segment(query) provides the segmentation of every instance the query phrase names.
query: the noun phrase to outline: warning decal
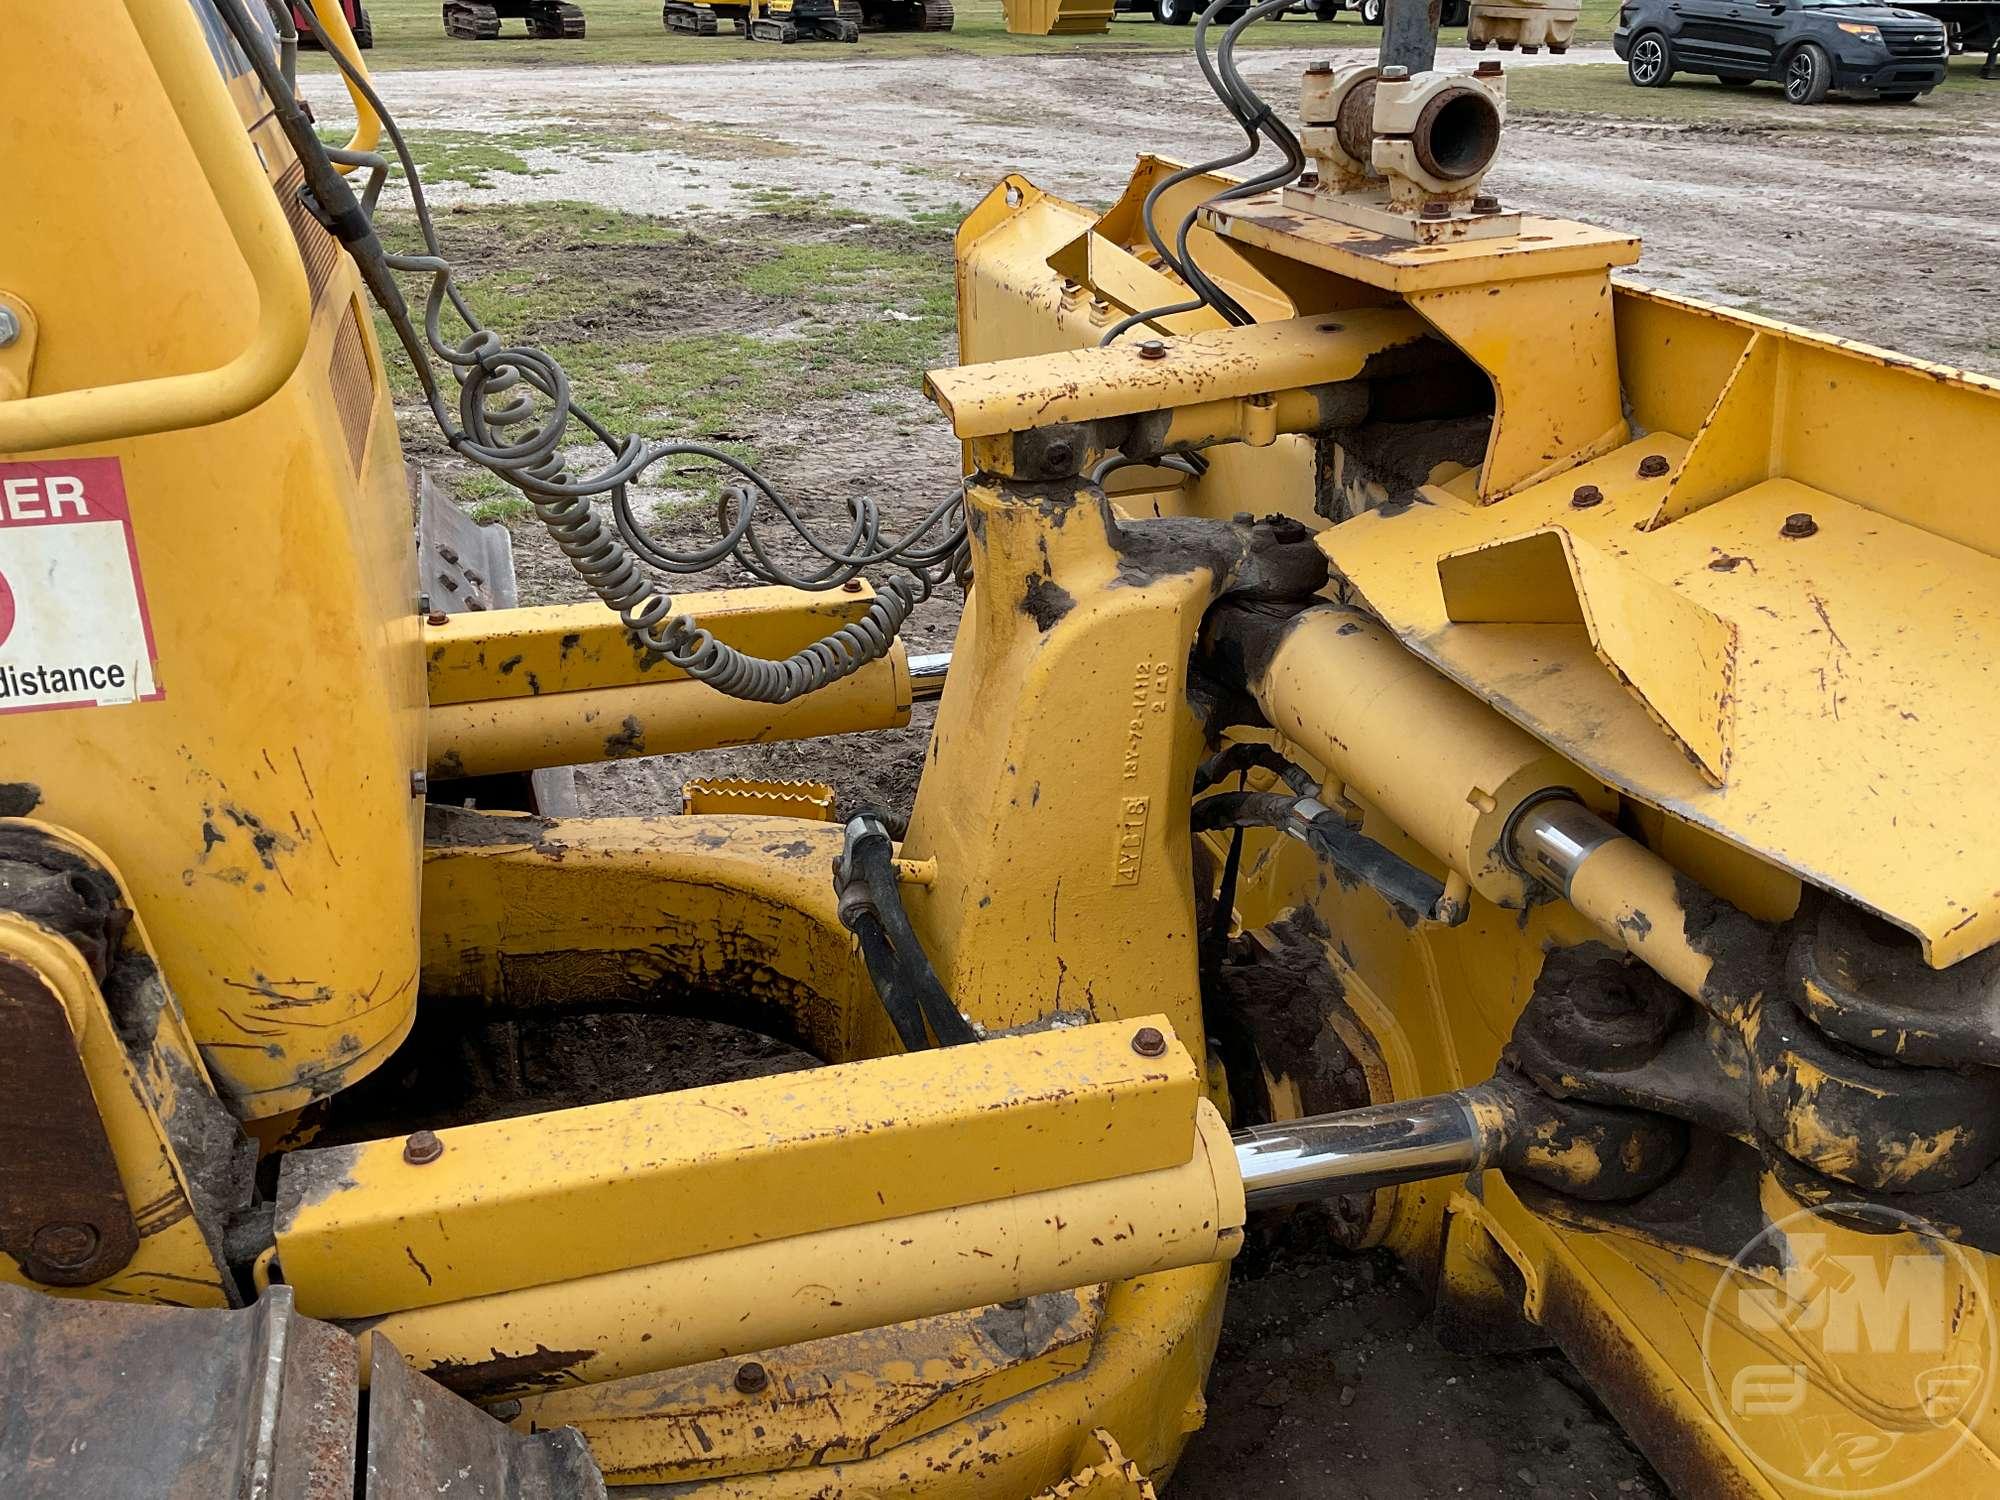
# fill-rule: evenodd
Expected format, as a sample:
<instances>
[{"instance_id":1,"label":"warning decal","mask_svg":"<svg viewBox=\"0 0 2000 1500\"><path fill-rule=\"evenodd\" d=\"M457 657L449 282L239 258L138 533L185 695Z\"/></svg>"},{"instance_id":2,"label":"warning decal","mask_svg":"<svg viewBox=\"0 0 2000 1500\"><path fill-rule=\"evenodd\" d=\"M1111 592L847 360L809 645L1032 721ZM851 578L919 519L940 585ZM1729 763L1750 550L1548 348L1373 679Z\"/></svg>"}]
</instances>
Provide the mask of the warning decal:
<instances>
[{"instance_id":1,"label":"warning decal","mask_svg":"<svg viewBox=\"0 0 2000 1500\"><path fill-rule=\"evenodd\" d=\"M112 705L159 698L150 622L118 459L96 458L0 464L0 713Z\"/></svg>"}]
</instances>

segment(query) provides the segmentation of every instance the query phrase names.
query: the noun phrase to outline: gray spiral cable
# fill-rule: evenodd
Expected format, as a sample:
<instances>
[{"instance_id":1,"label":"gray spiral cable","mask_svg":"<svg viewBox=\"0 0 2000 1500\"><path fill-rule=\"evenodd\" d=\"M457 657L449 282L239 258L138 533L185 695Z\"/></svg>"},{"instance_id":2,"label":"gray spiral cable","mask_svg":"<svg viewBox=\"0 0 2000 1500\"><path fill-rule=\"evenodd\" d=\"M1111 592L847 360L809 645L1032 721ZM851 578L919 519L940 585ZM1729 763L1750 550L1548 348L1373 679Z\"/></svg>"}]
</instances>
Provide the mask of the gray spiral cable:
<instances>
[{"instance_id":1,"label":"gray spiral cable","mask_svg":"<svg viewBox=\"0 0 2000 1500\"><path fill-rule=\"evenodd\" d=\"M473 313L440 246L420 178L402 132L366 75L330 44L307 6L304 22L379 118L404 172L426 254L389 254L372 239L347 242L414 365L433 414L453 450L520 490L575 571L648 651L724 694L754 701L784 704L839 680L886 654L915 607L947 580L967 581L970 566L961 486L900 536L884 539L879 508L871 497L849 499L849 532L843 545L825 542L756 469L722 450L694 442L662 442L611 433L574 399L567 373L551 355L530 346L508 346ZM781 661L752 656L720 640L683 614L640 565L678 574L698 573L729 557L761 581L810 590L835 589L858 577L863 568L894 563L907 570L889 577L858 618ZM723 510L735 509L723 535L692 551L669 550L646 536L632 509L628 488L663 459L694 455L733 469L739 478L723 489ZM774 561L756 531L757 509L766 501L822 561L802 571ZM562 449L574 419L612 455L596 473L571 478ZM399 295L382 293L391 273L430 277L420 337ZM298 132L278 109L296 150L330 156L309 128ZM450 367L459 387L455 416L437 381L433 357ZM270 63L246 25L237 38L253 64ZM463 338L447 338L442 324L448 310L466 327ZM386 170L386 160L340 154L343 163ZM613 524L608 525L591 504L599 496L607 498ZM223 17L242 16L236 0L221 0Z\"/></svg>"}]
</instances>

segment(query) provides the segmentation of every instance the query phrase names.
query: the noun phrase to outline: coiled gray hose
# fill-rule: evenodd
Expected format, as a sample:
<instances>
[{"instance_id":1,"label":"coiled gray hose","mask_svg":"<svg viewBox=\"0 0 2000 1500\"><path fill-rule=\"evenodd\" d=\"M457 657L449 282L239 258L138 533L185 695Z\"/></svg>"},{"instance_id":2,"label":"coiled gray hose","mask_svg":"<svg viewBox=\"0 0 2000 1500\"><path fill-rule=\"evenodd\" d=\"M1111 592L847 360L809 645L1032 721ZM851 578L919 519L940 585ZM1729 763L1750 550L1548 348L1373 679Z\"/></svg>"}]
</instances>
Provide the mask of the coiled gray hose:
<instances>
[{"instance_id":1,"label":"coiled gray hose","mask_svg":"<svg viewBox=\"0 0 2000 1500\"><path fill-rule=\"evenodd\" d=\"M576 572L647 650L724 694L755 701L784 704L837 681L886 654L914 608L949 578L965 583L970 568L961 489L937 503L903 535L884 539L878 505L870 498L849 499L849 533L842 545L825 542L755 468L710 445L615 436L574 400L568 375L553 357L531 346L509 346L483 326L469 305L440 246L419 175L400 128L366 75L328 42L309 6L301 14L329 55L376 112L405 174L426 254L389 254L349 241L356 258L379 253L382 271L430 277L421 339L398 298L377 296L417 370L428 403L451 448L520 490ZM727 557L764 582L812 590L840 588L868 567L896 563L906 570L887 579L858 619L782 660L754 657L722 642L684 615L640 565L680 575L704 571ZM646 536L632 510L628 489L662 459L691 454L729 467L739 478L723 490L723 511L735 510L721 537L689 552L665 548ZM773 560L756 531L757 510L767 501L822 561L802 571ZM612 456L597 472L572 479L563 452L572 421L580 423ZM438 386L432 356L449 366L459 386L455 415ZM254 66L266 60L248 24L236 36ZM329 156L309 129L292 141L296 150ZM467 328L454 340L442 329L447 309ZM608 526L591 502L606 497L614 524ZM225 20L243 16L235 0L222 0Z\"/></svg>"}]
</instances>

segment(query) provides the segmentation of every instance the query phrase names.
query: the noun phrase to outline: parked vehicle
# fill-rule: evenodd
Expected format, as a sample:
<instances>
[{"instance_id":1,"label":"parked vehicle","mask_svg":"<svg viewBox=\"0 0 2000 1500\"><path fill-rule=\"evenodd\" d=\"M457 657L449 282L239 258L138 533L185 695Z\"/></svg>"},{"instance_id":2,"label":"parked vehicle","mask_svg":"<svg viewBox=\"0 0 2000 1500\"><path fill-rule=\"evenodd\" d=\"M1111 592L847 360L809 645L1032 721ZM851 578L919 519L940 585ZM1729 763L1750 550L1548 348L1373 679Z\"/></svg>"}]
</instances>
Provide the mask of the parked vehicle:
<instances>
[{"instance_id":1,"label":"parked vehicle","mask_svg":"<svg viewBox=\"0 0 2000 1500\"><path fill-rule=\"evenodd\" d=\"M1758 81L1779 82L1793 104L1818 104L1830 93L1870 95L1901 102L1914 101L1944 80L1948 47L1944 25L1915 11L1849 0L1626 0L1613 35L1614 49L1627 63L1629 80L1639 87L1662 87L1678 72L1711 75L1726 85L1745 86Z\"/></svg>"}]
</instances>

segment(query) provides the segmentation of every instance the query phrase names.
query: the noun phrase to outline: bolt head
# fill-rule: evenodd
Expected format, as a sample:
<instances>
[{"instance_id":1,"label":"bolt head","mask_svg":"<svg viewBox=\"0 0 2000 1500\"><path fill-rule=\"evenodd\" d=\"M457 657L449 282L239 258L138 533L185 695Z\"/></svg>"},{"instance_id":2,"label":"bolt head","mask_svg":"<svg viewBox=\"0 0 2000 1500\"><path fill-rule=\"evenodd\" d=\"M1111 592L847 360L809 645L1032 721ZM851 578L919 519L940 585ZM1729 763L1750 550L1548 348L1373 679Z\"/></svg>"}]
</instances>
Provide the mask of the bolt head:
<instances>
[{"instance_id":1,"label":"bolt head","mask_svg":"<svg viewBox=\"0 0 2000 1500\"><path fill-rule=\"evenodd\" d=\"M1410 70L1404 65L1390 65L1380 68L1378 77L1382 81L1395 82L1406 81L1410 76Z\"/></svg>"},{"instance_id":2,"label":"bolt head","mask_svg":"<svg viewBox=\"0 0 2000 1500\"><path fill-rule=\"evenodd\" d=\"M1308 65L1305 71L1309 75L1317 76L1330 75L1332 71L1332 66L1330 60L1316 60Z\"/></svg>"},{"instance_id":3,"label":"bolt head","mask_svg":"<svg viewBox=\"0 0 2000 1500\"><path fill-rule=\"evenodd\" d=\"M737 1367L733 1381L736 1391L747 1395L761 1392L769 1386L769 1376L765 1367L757 1361L747 1361Z\"/></svg>"},{"instance_id":4,"label":"bolt head","mask_svg":"<svg viewBox=\"0 0 2000 1500\"><path fill-rule=\"evenodd\" d=\"M847 580L842 586L843 591L849 593L859 593L863 591L864 585L860 579L856 578Z\"/></svg>"},{"instance_id":5,"label":"bolt head","mask_svg":"<svg viewBox=\"0 0 2000 1500\"><path fill-rule=\"evenodd\" d=\"M1664 476L1669 472L1671 466L1667 458L1658 454L1649 454L1642 458L1637 468L1637 475L1642 478L1656 478Z\"/></svg>"},{"instance_id":6,"label":"bolt head","mask_svg":"<svg viewBox=\"0 0 2000 1500\"><path fill-rule=\"evenodd\" d=\"M402 1154L405 1161L413 1165L427 1165L439 1159L444 1151L444 1144L435 1132L427 1129L420 1129L406 1138Z\"/></svg>"},{"instance_id":7,"label":"bolt head","mask_svg":"<svg viewBox=\"0 0 2000 1500\"><path fill-rule=\"evenodd\" d=\"M1502 76L1504 72L1502 63L1496 59L1488 59L1480 61L1475 69L1474 77L1485 78Z\"/></svg>"},{"instance_id":8,"label":"bolt head","mask_svg":"<svg viewBox=\"0 0 2000 1500\"><path fill-rule=\"evenodd\" d=\"M1167 348L1163 341L1156 339L1148 339L1141 342L1138 346L1138 351L1140 358L1148 360L1159 360L1165 358L1167 354Z\"/></svg>"},{"instance_id":9,"label":"bolt head","mask_svg":"<svg viewBox=\"0 0 2000 1500\"><path fill-rule=\"evenodd\" d=\"M1497 196L1486 194L1479 194L1474 197L1472 204L1472 209L1474 213L1483 215L1500 213L1502 206Z\"/></svg>"},{"instance_id":10,"label":"bolt head","mask_svg":"<svg viewBox=\"0 0 2000 1500\"><path fill-rule=\"evenodd\" d=\"M1161 1031L1156 1027L1141 1027L1132 1037L1131 1048L1139 1057L1156 1058L1163 1056L1167 1050L1167 1042Z\"/></svg>"},{"instance_id":11,"label":"bolt head","mask_svg":"<svg viewBox=\"0 0 2000 1500\"><path fill-rule=\"evenodd\" d=\"M422 799L428 796L428 779L426 773L420 771L410 773L410 794L413 799Z\"/></svg>"},{"instance_id":12,"label":"bolt head","mask_svg":"<svg viewBox=\"0 0 2000 1500\"><path fill-rule=\"evenodd\" d=\"M1810 514L1801 512L1788 515L1781 527L1781 535L1788 538L1798 539L1813 536L1819 529L1815 520Z\"/></svg>"},{"instance_id":13,"label":"bolt head","mask_svg":"<svg viewBox=\"0 0 2000 1500\"><path fill-rule=\"evenodd\" d=\"M1579 509L1586 509L1599 505L1603 500L1603 494L1597 486L1587 484L1576 487L1570 501L1571 507Z\"/></svg>"},{"instance_id":14,"label":"bolt head","mask_svg":"<svg viewBox=\"0 0 2000 1500\"><path fill-rule=\"evenodd\" d=\"M431 627L441 627L448 623L449 617L444 611L430 611L426 616L426 624Z\"/></svg>"},{"instance_id":15,"label":"bolt head","mask_svg":"<svg viewBox=\"0 0 2000 1500\"><path fill-rule=\"evenodd\" d=\"M53 1267L73 1269L86 1265L97 1252L100 1244L100 1237L96 1227L87 1224L66 1222L44 1225L38 1228L31 1241L30 1253L37 1260Z\"/></svg>"},{"instance_id":16,"label":"bolt head","mask_svg":"<svg viewBox=\"0 0 2000 1500\"><path fill-rule=\"evenodd\" d=\"M1044 454L1045 467L1052 473L1061 474L1070 471L1075 461L1075 453L1072 445L1064 440L1049 445Z\"/></svg>"},{"instance_id":17,"label":"bolt head","mask_svg":"<svg viewBox=\"0 0 2000 1500\"><path fill-rule=\"evenodd\" d=\"M11 308L0 304L0 348L11 346L19 339L21 332L21 322Z\"/></svg>"},{"instance_id":18,"label":"bolt head","mask_svg":"<svg viewBox=\"0 0 2000 1500\"><path fill-rule=\"evenodd\" d=\"M1432 200L1424 203L1420 211L1420 218L1424 220L1443 220L1450 218L1451 212L1449 204L1441 200Z\"/></svg>"}]
</instances>

